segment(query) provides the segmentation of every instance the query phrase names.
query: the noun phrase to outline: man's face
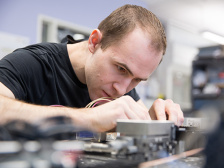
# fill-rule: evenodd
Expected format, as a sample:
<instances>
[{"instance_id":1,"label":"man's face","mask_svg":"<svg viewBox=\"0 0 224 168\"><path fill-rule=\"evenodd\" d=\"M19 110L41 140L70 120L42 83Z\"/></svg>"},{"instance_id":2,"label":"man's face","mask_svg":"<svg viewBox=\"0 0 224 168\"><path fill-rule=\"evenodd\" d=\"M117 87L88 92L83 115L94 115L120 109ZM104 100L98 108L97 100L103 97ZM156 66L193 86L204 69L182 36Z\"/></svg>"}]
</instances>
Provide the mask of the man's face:
<instances>
[{"instance_id":1,"label":"man's face","mask_svg":"<svg viewBox=\"0 0 224 168\"><path fill-rule=\"evenodd\" d=\"M86 82L91 100L94 100L101 97L111 97L116 98L122 96L126 93L133 89L139 82L143 80L147 80L152 73L156 68L162 58L162 52L158 52L153 49L150 44L150 39L147 34L140 29L136 29L126 36L118 43L109 47L105 50L102 50L99 44L96 49L88 59L86 63L85 70Z\"/></svg>"}]
</instances>

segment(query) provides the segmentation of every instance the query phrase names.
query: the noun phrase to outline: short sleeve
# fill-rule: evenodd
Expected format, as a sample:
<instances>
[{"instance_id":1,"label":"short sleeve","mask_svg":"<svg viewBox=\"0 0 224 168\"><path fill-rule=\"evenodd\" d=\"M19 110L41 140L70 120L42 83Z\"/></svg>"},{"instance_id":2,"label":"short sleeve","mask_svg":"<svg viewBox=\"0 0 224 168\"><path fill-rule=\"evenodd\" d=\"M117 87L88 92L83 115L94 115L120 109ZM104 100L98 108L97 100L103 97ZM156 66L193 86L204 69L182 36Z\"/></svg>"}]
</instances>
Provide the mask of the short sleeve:
<instances>
[{"instance_id":1,"label":"short sleeve","mask_svg":"<svg viewBox=\"0 0 224 168\"><path fill-rule=\"evenodd\" d=\"M17 52L14 52L6 56L0 60L0 82L1 82L9 89L13 92L14 96L18 99L24 99L26 92L25 88L22 85L23 81L22 76L21 69L23 69L23 66L21 62L23 61L22 55L21 58Z\"/></svg>"},{"instance_id":2,"label":"short sleeve","mask_svg":"<svg viewBox=\"0 0 224 168\"><path fill-rule=\"evenodd\" d=\"M41 80L41 77L43 73L43 62L44 62L43 58L36 57L34 52L28 51L30 50L21 49L17 49L17 50L6 56L0 60L0 82L2 82L6 87L12 91L16 99L28 101L30 98L30 91L33 90L35 95L40 97L40 95L44 92L43 87L38 85L37 81Z\"/></svg>"},{"instance_id":3,"label":"short sleeve","mask_svg":"<svg viewBox=\"0 0 224 168\"><path fill-rule=\"evenodd\" d=\"M136 91L135 87L134 89L133 89L129 92L124 95L129 95L130 96L136 101L140 100L140 98L137 92Z\"/></svg>"}]
</instances>

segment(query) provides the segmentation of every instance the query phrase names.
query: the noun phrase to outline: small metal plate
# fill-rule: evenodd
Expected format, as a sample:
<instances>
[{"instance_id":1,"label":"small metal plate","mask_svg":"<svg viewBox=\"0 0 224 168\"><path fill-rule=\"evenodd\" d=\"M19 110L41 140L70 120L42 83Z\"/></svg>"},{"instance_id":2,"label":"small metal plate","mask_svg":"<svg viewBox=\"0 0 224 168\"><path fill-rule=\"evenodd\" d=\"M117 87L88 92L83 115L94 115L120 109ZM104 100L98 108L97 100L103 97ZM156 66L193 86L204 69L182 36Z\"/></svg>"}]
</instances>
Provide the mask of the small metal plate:
<instances>
[{"instance_id":1,"label":"small metal plate","mask_svg":"<svg viewBox=\"0 0 224 168\"><path fill-rule=\"evenodd\" d=\"M153 121L145 120L123 120L119 119L118 121L117 119L117 126L116 131L126 135L127 136L137 136L141 135L154 136L159 136L170 135L171 133L171 127L174 126L174 122L170 121L165 121L151 120Z\"/></svg>"}]
</instances>

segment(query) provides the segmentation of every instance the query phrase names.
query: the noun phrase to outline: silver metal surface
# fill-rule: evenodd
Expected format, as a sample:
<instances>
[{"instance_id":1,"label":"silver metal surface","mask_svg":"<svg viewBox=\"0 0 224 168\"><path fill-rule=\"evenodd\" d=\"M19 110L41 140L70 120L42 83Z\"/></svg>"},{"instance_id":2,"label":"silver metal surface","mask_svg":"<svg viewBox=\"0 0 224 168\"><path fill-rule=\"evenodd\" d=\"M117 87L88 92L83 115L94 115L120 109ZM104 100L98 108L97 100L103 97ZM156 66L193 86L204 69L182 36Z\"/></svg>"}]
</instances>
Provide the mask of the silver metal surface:
<instances>
[{"instance_id":1,"label":"silver metal surface","mask_svg":"<svg viewBox=\"0 0 224 168\"><path fill-rule=\"evenodd\" d=\"M182 127L190 127L203 128L203 122L204 124L206 120L203 118L196 118L186 117L185 116L184 121L182 125Z\"/></svg>"},{"instance_id":2,"label":"silver metal surface","mask_svg":"<svg viewBox=\"0 0 224 168\"><path fill-rule=\"evenodd\" d=\"M126 135L127 136L145 135L149 136L155 136L168 135L168 137L171 133L171 127L174 126L174 122L170 121L160 121L156 120L151 121L141 120L119 120L121 119L117 120L117 127L116 131Z\"/></svg>"}]
</instances>

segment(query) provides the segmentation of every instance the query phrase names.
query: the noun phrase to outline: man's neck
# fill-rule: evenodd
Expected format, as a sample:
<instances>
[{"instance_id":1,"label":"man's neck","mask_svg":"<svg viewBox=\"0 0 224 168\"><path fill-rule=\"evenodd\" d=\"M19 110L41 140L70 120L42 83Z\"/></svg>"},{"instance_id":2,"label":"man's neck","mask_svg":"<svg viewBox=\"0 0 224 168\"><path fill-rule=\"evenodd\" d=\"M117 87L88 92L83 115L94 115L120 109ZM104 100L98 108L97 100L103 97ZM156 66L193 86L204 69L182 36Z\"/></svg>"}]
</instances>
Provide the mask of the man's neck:
<instances>
[{"instance_id":1,"label":"man's neck","mask_svg":"<svg viewBox=\"0 0 224 168\"><path fill-rule=\"evenodd\" d=\"M74 71L75 71L76 75L80 82L83 82L81 83L86 84L85 73L85 65L87 57L91 54L88 49L88 43L87 41L83 41L83 42L72 44L68 44L67 47L69 57Z\"/></svg>"}]
</instances>

